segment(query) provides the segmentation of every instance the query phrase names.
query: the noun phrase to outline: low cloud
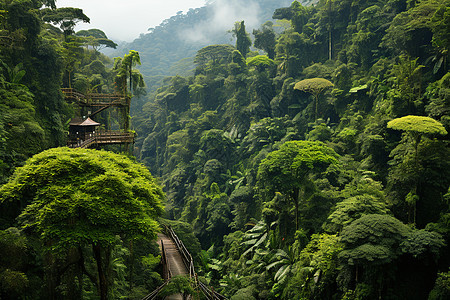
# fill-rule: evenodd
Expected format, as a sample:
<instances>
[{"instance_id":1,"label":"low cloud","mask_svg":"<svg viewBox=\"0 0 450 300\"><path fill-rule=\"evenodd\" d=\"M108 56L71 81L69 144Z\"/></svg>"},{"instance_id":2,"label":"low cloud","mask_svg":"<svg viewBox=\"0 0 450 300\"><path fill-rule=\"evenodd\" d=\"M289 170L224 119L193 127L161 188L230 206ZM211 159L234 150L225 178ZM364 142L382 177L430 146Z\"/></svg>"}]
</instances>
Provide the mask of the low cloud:
<instances>
[{"instance_id":1,"label":"low cloud","mask_svg":"<svg viewBox=\"0 0 450 300\"><path fill-rule=\"evenodd\" d=\"M250 28L258 28L261 24L261 20L259 20L261 9L257 1L251 0L244 1L240 0L218 0L212 4L210 8L212 11L211 17L197 24L193 28L188 28L180 32L180 38L189 42L202 43L208 43L209 41L216 40L218 36L225 36L227 31L231 30L234 26L235 22L244 20L247 32L250 32Z\"/></svg>"}]
</instances>

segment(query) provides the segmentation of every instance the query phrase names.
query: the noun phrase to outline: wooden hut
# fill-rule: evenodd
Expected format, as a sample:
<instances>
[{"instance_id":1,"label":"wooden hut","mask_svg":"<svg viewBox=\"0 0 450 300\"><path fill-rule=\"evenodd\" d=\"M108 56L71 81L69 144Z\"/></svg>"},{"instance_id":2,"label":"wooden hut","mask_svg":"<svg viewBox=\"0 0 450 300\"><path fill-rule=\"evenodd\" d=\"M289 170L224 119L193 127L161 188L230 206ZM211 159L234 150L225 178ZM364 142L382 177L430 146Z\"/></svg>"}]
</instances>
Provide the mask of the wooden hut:
<instances>
[{"instance_id":1,"label":"wooden hut","mask_svg":"<svg viewBox=\"0 0 450 300\"><path fill-rule=\"evenodd\" d=\"M70 120L69 127L69 138L68 142L69 146L81 145L85 141L93 137L95 133L97 128L101 124L94 121L88 117L89 118L83 119L78 118Z\"/></svg>"}]
</instances>

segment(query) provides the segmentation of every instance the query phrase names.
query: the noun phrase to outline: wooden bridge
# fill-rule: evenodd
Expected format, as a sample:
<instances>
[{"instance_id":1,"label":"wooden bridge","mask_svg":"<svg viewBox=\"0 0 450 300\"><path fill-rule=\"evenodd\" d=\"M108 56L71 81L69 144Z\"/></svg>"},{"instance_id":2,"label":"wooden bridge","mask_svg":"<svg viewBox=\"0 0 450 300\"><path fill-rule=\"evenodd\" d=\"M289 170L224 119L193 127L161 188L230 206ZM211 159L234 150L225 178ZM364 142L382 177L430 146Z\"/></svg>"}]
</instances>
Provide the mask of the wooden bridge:
<instances>
[{"instance_id":1,"label":"wooden bridge","mask_svg":"<svg viewBox=\"0 0 450 300\"><path fill-rule=\"evenodd\" d=\"M165 282L151 293L141 300L161 299L158 295L164 286L168 284L173 276L182 275L189 276L192 282L194 282L194 289L199 291L209 300L224 300L228 298L216 292L198 279L194 266L193 260L191 255L185 247L182 241L180 240L171 227L165 227L165 234L158 234L158 243L160 246L162 257L163 270ZM177 294L164 298L167 299L173 300L194 299L191 295L185 296Z\"/></svg>"}]
</instances>

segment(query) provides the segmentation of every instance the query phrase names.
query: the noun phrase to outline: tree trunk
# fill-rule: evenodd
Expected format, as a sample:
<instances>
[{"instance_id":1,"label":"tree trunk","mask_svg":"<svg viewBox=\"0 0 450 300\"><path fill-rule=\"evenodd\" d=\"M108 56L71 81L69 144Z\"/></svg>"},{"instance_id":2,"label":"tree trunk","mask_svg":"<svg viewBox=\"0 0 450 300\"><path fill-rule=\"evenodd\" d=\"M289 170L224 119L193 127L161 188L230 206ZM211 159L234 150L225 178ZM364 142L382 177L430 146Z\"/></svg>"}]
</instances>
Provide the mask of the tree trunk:
<instances>
[{"instance_id":1,"label":"tree trunk","mask_svg":"<svg viewBox=\"0 0 450 300\"><path fill-rule=\"evenodd\" d=\"M99 283L98 290L100 297L101 300L107 300L108 289L105 271L103 268L101 252L101 246L97 244L93 244L92 246L94 254L94 257L96 261L97 265L98 277Z\"/></svg>"},{"instance_id":2,"label":"tree trunk","mask_svg":"<svg viewBox=\"0 0 450 300\"><path fill-rule=\"evenodd\" d=\"M317 120L318 116L318 93L315 97L315 121Z\"/></svg>"},{"instance_id":3,"label":"tree trunk","mask_svg":"<svg viewBox=\"0 0 450 300\"><path fill-rule=\"evenodd\" d=\"M129 283L130 295L133 289L133 276L134 270L133 263L134 257L133 244L133 240L130 240L129 248L130 250L130 264Z\"/></svg>"},{"instance_id":4,"label":"tree trunk","mask_svg":"<svg viewBox=\"0 0 450 300\"><path fill-rule=\"evenodd\" d=\"M45 271L45 279L47 291L47 296L46 294L47 299L52 300L57 299L56 290L57 285L58 285L56 281L56 271L54 266L55 264L55 260L51 253L44 255L44 261L46 266Z\"/></svg>"},{"instance_id":5,"label":"tree trunk","mask_svg":"<svg viewBox=\"0 0 450 300\"><path fill-rule=\"evenodd\" d=\"M332 36L331 29L330 27L329 34L329 60L332 60Z\"/></svg>"},{"instance_id":6,"label":"tree trunk","mask_svg":"<svg viewBox=\"0 0 450 300\"><path fill-rule=\"evenodd\" d=\"M293 197L295 208L295 216L296 232L299 228L299 218L298 214L299 204L299 192L300 192L298 188L295 188Z\"/></svg>"},{"instance_id":7,"label":"tree trunk","mask_svg":"<svg viewBox=\"0 0 450 300\"><path fill-rule=\"evenodd\" d=\"M132 66L130 62L129 77L129 84L130 94L132 90Z\"/></svg>"},{"instance_id":8,"label":"tree trunk","mask_svg":"<svg viewBox=\"0 0 450 300\"><path fill-rule=\"evenodd\" d=\"M332 1L330 0L328 1L329 5L329 38L328 36L329 42L329 60L332 60L332 26L333 28L332 20L332 16L331 12L332 8Z\"/></svg>"}]
</instances>

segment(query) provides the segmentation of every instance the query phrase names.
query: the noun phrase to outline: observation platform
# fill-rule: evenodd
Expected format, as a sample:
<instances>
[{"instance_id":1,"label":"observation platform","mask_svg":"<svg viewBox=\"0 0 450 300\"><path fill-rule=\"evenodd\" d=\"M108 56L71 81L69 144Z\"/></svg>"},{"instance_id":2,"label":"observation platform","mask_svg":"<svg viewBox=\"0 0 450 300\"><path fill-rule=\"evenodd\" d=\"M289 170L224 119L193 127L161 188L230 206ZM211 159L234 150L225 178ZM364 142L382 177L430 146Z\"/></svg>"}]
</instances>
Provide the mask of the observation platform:
<instances>
[{"instance_id":1,"label":"observation platform","mask_svg":"<svg viewBox=\"0 0 450 300\"><path fill-rule=\"evenodd\" d=\"M67 143L68 147L73 148L87 148L94 147L98 145L117 144L134 143L135 137L135 132L111 131L103 131L97 132L91 134L85 140L77 139L70 139Z\"/></svg>"}]
</instances>

